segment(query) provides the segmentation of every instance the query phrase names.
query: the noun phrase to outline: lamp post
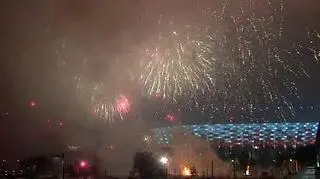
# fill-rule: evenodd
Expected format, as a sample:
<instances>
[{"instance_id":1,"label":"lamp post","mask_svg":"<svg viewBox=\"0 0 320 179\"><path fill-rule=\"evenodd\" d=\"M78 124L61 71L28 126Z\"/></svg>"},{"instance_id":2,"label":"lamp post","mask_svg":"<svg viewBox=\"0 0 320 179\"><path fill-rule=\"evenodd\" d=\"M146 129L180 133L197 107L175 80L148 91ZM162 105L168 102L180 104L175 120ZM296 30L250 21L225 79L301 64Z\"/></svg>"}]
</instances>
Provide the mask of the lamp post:
<instances>
[{"instance_id":1,"label":"lamp post","mask_svg":"<svg viewBox=\"0 0 320 179\"><path fill-rule=\"evenodd\" d=\"M65 177L65 176L64 172L65 174L64 170L65 166L64 154L61 154L62 162L62 179L66 178Z\"/></svg>"},{"instance_id":2,"label":"lamp post","mask_svg":"<svg viewBox=\"0 0 320 179\"><path fill-rule=\"evenodd\" d=\"M169 161L168 157L164 156L160 157L160 160L159 160L162 165L165 166L165 172L167 178L168 176L168 169Z\"/></svg>"},{"instance_id":3,"label":"lamp post","mask_svg":"<svg viewBox=\"0 0 320 179\"><path fill-rule=\"evenodd\" d=\"M233 178L236 178L237 174L236 176L236 162L235 158L233 159L232 159L231 163L232 161L233 173Z\"/></svg>"},{"instance_id":4,"label":"lamp post","mask_svg":"<svg viewBox=\"0 0 320 179\"><path fill-rule=\"evenodd\" d=\"M53 159L54 161L53 160L54 170L54 175L60 176L61 172L60 174L60 170L61 168L62 175L62 179L66 178L65 177L64 172L65 165L64 154L59 154L61 155L55 155Z\"/></svg>"},{"instance_id":5,"label":"lamp post","mask_svg":"<svg viewBox=\"0 0 320 179\"><path fill-rule=\"evenodd\" d=\"M214 160L212 158L211 163L211 176L213 179L214 173Z\"/></svg>"}]
</instances>

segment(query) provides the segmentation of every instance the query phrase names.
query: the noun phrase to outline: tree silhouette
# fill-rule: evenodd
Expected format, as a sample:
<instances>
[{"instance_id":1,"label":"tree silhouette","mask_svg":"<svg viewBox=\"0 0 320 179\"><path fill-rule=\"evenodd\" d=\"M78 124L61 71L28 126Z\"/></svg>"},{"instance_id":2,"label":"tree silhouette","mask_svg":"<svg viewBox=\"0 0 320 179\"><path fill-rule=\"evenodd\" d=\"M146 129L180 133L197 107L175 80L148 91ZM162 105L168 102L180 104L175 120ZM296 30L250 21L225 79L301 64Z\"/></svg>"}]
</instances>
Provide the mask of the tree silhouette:
<instances>
[{"instance_id":1,"label":"tree silhouette","mask_svg":"<svg viewBox=\"0 0 320 179\"><path fill-rule=\"evenodd\" d=\"M309 145L305 146L297 148L296 152L294 156L294 158L302 164L305 165L315 165L316 163L316 146L314 145Z\"/></svg>"},{"instance_id":2,"label":"tree silhouette","mask_svg":"<svg viewBox=\"0 0 320 179\"><path fill-rule=\"evenodd\" d=\"M165 169L162 167L160 165L154 157L151 152L139 152L135 154L133 164L132 170L130 174L131 178L137 177L143 179L148 179L152 178L153 179L160 178L164 176L165 176Z\"/></svg>"},{"instance_id":3,"label":"tree silhouette","mask_svg":"<svg viewBox=\"0 0 320 179\"><path fill-rule=\"evenodd\" d=\"M244 170L242 171L246 170L247 165L248 165L250 160L249 157L249 152L245 151L242 151L239 155L238 157L240 166L241 166L241 170Z\"/></svg>"},{"instance_id":4,"label":"tree silhouette","mask_svg":"<svg viewBox=\"0 0 320 179\"><path fill-rule=\"evenodd\" d=\"M191 176L196 176L197 175L197 171L195 167L196 166L193 166L190 168L190 172Z\"/></svg>"}]
</instances>

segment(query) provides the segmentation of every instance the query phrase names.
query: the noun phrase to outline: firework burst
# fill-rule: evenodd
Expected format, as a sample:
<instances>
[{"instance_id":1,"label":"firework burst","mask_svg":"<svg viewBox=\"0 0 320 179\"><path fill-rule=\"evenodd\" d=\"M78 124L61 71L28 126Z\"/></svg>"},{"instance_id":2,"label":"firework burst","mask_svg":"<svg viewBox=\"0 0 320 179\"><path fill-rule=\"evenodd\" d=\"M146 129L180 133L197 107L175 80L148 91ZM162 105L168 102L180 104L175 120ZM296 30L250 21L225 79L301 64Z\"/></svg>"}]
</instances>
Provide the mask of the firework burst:
<instances>
[{"instance_id":1,"label":"firework burst","mask_svg":"<svg viewBox=\"0 0 320 179\"><path fill-rule=\"evenodd\" d=\"M145 93L149 96L154 96L176 102L178 97L190 95L199 90L204 91L211 88L214 83L209 75L212 69L213 61L212 57L208 53L212 47L201 38L200 34L204 34L200 28L190 25L186 25L182 27L177 25L171 20L165 21L161 15L159 22L158 28L162 30L148 40L140 50L138 56L139 60L138 69L138 79L145 89Z\"/></svg>"},{"instance_id":2,"label":"firework burst","mask_svg":"<svg viewBox=\"0 0 320 179\"><path fill-rule=\"evenodd\" d=\"M120 114L124 113L128 113L130 109L130 104L129 100L126 96L122 95L120 95L116 100L116 106L117 110Z\"/></svg>"},{"instance_id":3,"label":"firework burst","mask_svg":"<svg viewBox=\"0 0 320 179\"><path fill-rule=\"evenodd\" d=\"M87 107L87 108L91 109L91 113L94 117L111 122L119 119L122 120L126 119L131 110L132 102L129 97L130 96L128 90L125 91L128 93L122 93L124 88L119 88L113 83L85 83L83 79L77 77L77 85L79 94L84 101L84 103Z\"/></svg>"},{"instance_id":4,"label":"firework burst","mask_svg":"<svg viewBox=\"0 0 320 179\"><path fill-rule=\"evenodd\" d=\"M298 49L302 48L295 42L288 44L285 34L285 1L226 0L216 9L206 9L205 14L211 21L211 25L202 26L196 23L185 25L176 24L173 20L166 24L162 18L159 24L159 32L147 41L145 46L141 48L139 59L139 75L138 79L145 89L147 96L158 96L176 102L184 98L188 104L180 107L190 110L200 110L205 113L210 112L213 117L223 119L230 118L232 122L238 119L257 121L265 121L273 115L284 121L296 114L295 107L301 99L296 80L308 76L308 71L303 63L304 57ZM317 45L309 49L314 52L316 60L319 57ZM311 36L314 40L317 33L312 32Z\"/></svg>"},{"instance_id":5,"label":"firework burst","mask_svg":"<svg viewBox=\"0 0 320 179\"><path fill-rule=\"evenodd\" d=\"M283 1L275 3L269 1L259 2L251 0L249 1L225 1L222 6L220 11L212 13L215 20L222 28L210 30L216 34L212 42L219 48L213 48L213 53L217 60L214 66L214 76L217 81L217 84L214 90L213 100L217 102L213 107L217 108L229 117L233 118L233 115L239 115L243 118L259 120L264 117L271 111L284 120L288 114L294 115L292 99L299 98L297 90L293 76L300 75L301 69L300 62L292 60L283 48L282 39L283 41L284 20L283 13L285 5Z\"/></svg>"},{"instance_id":6,"label":"firework burst","mask_svg":"<svg viewBox=\"0 0 320 179\"><path fill-rule=\"evenodd\" d=\"M129 114L131 104L129 100L125 95L121 94L119 95L115 95L113 100L106 97L98 99L93 98L92 101L93 115L106 120L109 121L113 121L119 117L122 121L128 112Z\"/></svg>"},{"instance_id":7,"label":"firework burst","mask_svg":"<svg viewBox=\"0 0 320 179\"><path fill-rule=\"evenodd\" d=\"M99 51L94 52L91 58L85 58L79 66L80 70L71 74L82 74L75 78L80 98L85 99L85 103L95 116L110 121L118 119L124 119L132 109L132 99L127 85L119 85L114 83L120 82L124 84L128 81L138 83L142 90L143 95L150 97L156 97L166 104L170 103L178 112L199 111L205 116L209 115L211 121L221 119L236 123L238 119L263 121L275 116L285 121L289 116L295 116L296 112L295 108L302 98L300 94L297 82L309 75L305 54L312 55L318 63L320 58L320 36L318 31L309 31L302 42L296 42L287 36L289 30L285 22L286 7L285 0L220 0L209 8L196 8L196 12L184 13L193 16L181 22L176 16L157 15L155 32L133 50L129 59L122 60L123 64L119 65L105 59L106 54ZM58 67L68 66L65 59L61 58ZM74 60L68 71L74 70L78 61ZM125 80L114 78L120 75L131 76ZM66 46L70 43L62 42L61 52ZM143 26L142 32L148 34L146 29L154 29ZM113 69L116 70L110 75L105 73ZM101 60L94 55L103 54ZM101 49L101 45L97 45L94 49ZM92 75L98 78L88 79ZM103 77L113 77L107 80ZM130 66L133 60L134 65ZM135 40L133 44L137 44Z\"/></svg>"},{"instance_id":8,"label":"firework burst","mask_svg":"<svg viewBox=\"0 0 320 179\"><path fill-rule=\"evenodd\" d=\"M266 121L272 117L276 117L284 121L295 116L297 107L300 106L302 97L298 89L298 81L309 76L307 68L305 65L311 61L305 62L308 57L304 55L306 43L300 45L296 42L289 42L288 38L285 34L285 1L256 1L252 0L246 1L227 1L224 2L219 11L215 11L212 13L216 23L220 23L222 28L213 28L212 32L220 35L215 35L212 43L219 44L219 48L214 48L213 51L216 61L214 65L213 75L217 82L210 100L215 102L214 105L204 105L204 109L208 111L208 106L214 114L212 116L228 119L231 123L236 119L241 119L255 121ZM317 60L317 49L319 45L316 40L317 33L313 31L312 36L313 51Z\"/></svg>"}]
</instances>

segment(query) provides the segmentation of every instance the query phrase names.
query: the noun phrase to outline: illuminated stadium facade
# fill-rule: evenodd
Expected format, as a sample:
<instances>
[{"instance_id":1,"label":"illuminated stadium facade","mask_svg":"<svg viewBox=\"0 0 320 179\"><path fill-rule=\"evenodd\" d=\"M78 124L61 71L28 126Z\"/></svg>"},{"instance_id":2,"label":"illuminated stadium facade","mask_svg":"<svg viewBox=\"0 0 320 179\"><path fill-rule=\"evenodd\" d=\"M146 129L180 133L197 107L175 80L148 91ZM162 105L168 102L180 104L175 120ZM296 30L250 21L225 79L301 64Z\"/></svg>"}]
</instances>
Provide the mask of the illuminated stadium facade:
<instances>
[{"instance_id":1,"label":"illuminated stadium facade","mask_svg":"<svg viewBox=\"0 0 320 179\"><path fill-rule=\"evenodd\" d=\"M318 127L318 123L314 122L308 123L263 123L241 124L216 124L190 125L186 125L170 127L157 128L153 130L154 132L155 138L159 144L165 145L169 145L173 135L172 133L173 129L178 129L183 132L188 134L192 134L196 136L200 137L206 140L216 142L220 145L232 146L237 145L248 145L255 146L262 145L285 146L292 146L314 144L316 140L317 131Z\"/></svg>"}]
</instances>

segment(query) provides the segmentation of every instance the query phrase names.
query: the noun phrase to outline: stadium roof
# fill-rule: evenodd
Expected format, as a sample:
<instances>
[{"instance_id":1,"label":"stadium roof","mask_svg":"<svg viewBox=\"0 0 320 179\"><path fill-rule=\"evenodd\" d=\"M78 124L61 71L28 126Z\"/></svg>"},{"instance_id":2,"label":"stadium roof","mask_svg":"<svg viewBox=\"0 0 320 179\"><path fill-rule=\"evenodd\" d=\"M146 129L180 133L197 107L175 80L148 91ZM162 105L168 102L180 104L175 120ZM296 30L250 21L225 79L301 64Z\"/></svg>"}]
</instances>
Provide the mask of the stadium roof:
<instances>
[{"instance_id":1,"label":"stadium roof","mask_svg":"<svg viewBox=\"0 0 320 179\"><path fill-rule=\"evenodd\" d=\"M281 145L285 146L290 145L290 146L297 145L305 145L315 143L317 130L318 128L318 123L314 122L308 123L263 123L241 124L214 124L192 125L186 125L170 127L157 128L152 131L154 131L156 140L161 144L170 144L170 140L173 138L172 131L174 129L178 129L186 133L192 134L196 136L201 137L209 141L215 141L221 144L226 145L277 145L277 146Z\"/></svg>"}]
</instances>

